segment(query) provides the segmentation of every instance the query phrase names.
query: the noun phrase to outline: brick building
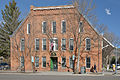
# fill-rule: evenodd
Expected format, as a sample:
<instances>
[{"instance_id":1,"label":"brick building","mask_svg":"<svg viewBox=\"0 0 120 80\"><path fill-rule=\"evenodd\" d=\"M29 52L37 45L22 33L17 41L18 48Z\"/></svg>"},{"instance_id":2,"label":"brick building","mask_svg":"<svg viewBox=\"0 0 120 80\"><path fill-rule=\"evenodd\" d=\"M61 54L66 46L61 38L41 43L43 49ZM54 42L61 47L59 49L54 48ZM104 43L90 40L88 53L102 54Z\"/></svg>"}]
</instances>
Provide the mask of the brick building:
<instances>
[{"instance_id":1,"label":"brick building","mask_svg":"<svg viewBox=\"0 0 120 80\"><path fill-rule=\"evenodd\" d=\"M76 10L74 6L68 5L66 6L61 6L41 7L37 7L31 6L30 11L28 15L17 29L13 34L10 39L11 41L11 70L16 70L20 67L23 66L25 70L26 71L30 71L34 68L38 71L51 71L49 70L58 71L73 71L73 62L76 66L77 62L78 49L77 47L75 35L80 33L82 37L80 37L81 39L80 57L79 64L79 70L84 66L86 67L86 71L89 72L92 67L96 64L97 71L101 73L102 67L102 41L101 37L96 31L85 17L80 14L78 15L78 11ZM75 55L75 61L73 61L73 55ZM79 20L77 16L80 16ZM78 37L78 42L80 43L79 39ZM75 54L75 50L76 52L77 54Z\"/></svg>"}]
</instances>

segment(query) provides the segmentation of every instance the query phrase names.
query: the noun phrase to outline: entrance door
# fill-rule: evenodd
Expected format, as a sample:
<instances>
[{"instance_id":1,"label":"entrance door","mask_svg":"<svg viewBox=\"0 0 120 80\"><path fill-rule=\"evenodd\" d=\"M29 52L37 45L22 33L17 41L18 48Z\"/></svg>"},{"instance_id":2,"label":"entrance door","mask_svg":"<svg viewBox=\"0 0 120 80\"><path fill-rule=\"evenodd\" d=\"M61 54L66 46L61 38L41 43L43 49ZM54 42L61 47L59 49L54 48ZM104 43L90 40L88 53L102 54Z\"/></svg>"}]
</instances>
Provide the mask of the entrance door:
<instances>
[{"instance_id":1,"label":"entrance door","mask_svg":"<svg viewBox=\"0 0 120 80\"><path fill-rule=\"evenodd\" d=\"M58 67L58 62L57 57L51 57L51 61L50 65L51 71L57 71Z\"/></svg>"}]
</instances>

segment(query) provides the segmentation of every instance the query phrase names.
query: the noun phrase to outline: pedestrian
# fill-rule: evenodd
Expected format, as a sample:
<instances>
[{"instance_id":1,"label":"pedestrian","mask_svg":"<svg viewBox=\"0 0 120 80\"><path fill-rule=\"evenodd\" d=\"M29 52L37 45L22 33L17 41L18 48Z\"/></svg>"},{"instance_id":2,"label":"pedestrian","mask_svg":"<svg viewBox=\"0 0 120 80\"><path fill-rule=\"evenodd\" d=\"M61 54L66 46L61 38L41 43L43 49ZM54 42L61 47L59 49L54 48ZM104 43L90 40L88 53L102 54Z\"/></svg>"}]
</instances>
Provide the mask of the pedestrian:
<instances>
[{"instance_id":1,"label":"pedestrian","mask_svg":"<svg viewBox=\"0 0 120 80\"><path fill-rule=\"evenodd\" d=\"M113 64L113 73L115 70L115 64Z\"/></svg>"},{"instance_id":2,"label":"pedestrian","mask_svg":"<svg viewBox=\"0 0 120 80\"><path fill-rule=\"evenodd\" d=\"M94 64L94 70L97 74L96 65L96 64Z\"/></svg>"},{"instance_id":3,"label":"pedestrian","mask_svg":"<svg viewBox=\"0 0 120 80\"><path fill-rule=\"evenodd\" d=\"M107 64L107 71L109 71L109 64Z\"/></svg>"}]
</instances>

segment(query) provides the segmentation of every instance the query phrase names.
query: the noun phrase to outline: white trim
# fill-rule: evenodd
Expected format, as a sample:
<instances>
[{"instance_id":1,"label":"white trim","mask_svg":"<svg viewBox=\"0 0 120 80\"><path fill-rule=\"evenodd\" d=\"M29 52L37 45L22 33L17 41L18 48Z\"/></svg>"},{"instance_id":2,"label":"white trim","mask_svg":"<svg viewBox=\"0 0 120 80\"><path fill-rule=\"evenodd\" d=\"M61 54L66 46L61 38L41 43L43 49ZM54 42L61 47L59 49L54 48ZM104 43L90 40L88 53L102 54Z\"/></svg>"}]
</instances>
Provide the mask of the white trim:
<instances>
[{"instance_id":1,"label":"white trim","mask_svg":"<svg viewBox=\"0 0 120 80\"><path fill-rule=\"evenodd\" d=\"M67 32L63 33L62 29L63 29L62 21L63 22L67 23L66 22L66 20L62 20L61 23L61 33L64 34Z\"/></svg>"},{"instance_id":2,"label":"white trim","mask_svg":"<svg viewBox=\"0 0 120 80\"><path fill-rule=\"evenodd\" d=\"M69 39L69 50L72 51L74 50L74 39L72 38ZM70 50L70 40L71 39L73 39L73 50Z\"/></svg>"},{"instance_id":3,"label":"white trim","mask_svg":"<svg viewBox=\"0 0 120 80\"><path fill-rule=\"evenodd\" d=\"M62 39L65 39L65 46L66 44L66 38L62 38L61 41L61 49L62 51L66 51L67 50L62 50Z\"/></svg>"},{"instance_id":4,"label":"white trim","mask_svg":"<svg viewBox=\"0 0 120 80\"><path fill-rule=\"evenodd\" d=\"M36 40L39 39L39 43L40 41L40 39L38 38L35 38L35 51L38 51L40 50L40 48L39 46L39 50L36 50Z\"/></svg>"},{"instance_id":5,"label":"white trim","mask_svg":"<svg viewBox=\"0 0 120 80\"><path fill-rule=\"evenodd\" d=\"M28 23L27 26L27 34L31 34L29 33L30 25L29 27L30 23Z\"/></svg>"},{"instance_id":6,"label":"white trim","mask_svg":"<svg viewBox=\"0 0 120 80\"><path fill-rule=\"evenodd\" d=\"M65 58L65 62L67 60L65 55L65 57L62 56L61 59L61 65L62 69L65 69L66 67L67 66L63 67L62 66L62 58ZM66 63L65 64L66 66Z\"/></svg>"},{"instance_id":7,"label":"white trim","mask_svg":"<svg viewBox=\"0 0 120 80\"><path fill-rule=\"evenodd\" d=\"M20 40L20 51L24 51L25 49L25 40L26 39L22 38ZM21 40L24 40L24 50L21 50Z\"/></svg>"},{"instance_id":8,"label":"white trim","mask_svg":"<svg viewBox=\"0 0 120 80\"><path fill-rule=\"evenodd\" d=\"M53 22L57 23L55 22L57 21L52 21L52 34L56 34L57 33L53 33Z\"/></svg>"},{"instance_id":9,"label":"white trim","mask_svg":"<svg viewBox=\"0 0 120 80\"><path fill-rule=\"evenodd\" d=\"M42 51L46 51L44 50L43 49L43 39L47 39L46 38L42 38ZM47 42L47 41L46 40L46 42Z\"/></svg>"},{"instance_id":10,"label":"white trim","mask_svg":"<svg viewBox=\"0 0 120 80\"><path fill-rule=\"evenodd\" d=\"M90 51L91 49L91 39L88 37L86 38L85 39L85 48L86 51ZM90 50L87 50L86 47L87 49L86 44L86 39L89 39L90 39Z\"/></svg>"},{"instance_id":11,"label":"white trim","mask_svg":"<svg viewBox=\"0 0 120 80\"><path fill-rule=\"evenodd\" d=\"M46 56L42 56L42 68L46 68L47 66L46 64L46 67L43 67L43 57L46 58ZM47 61L46 60L46 62L47 62Z\"/></svg>"},{"instance_id":12,"label":"white trim","mask_svg":"<svg viewBox=\"0 0 120 80\"><path fill-rule=\"evenodd\" d=\"M87 68L86 61L87 57L86 55L85 63L86 69L90 69L91 67L91 57L89 55L90 61L90 68Z\"/></svg>"},{"instance_id":13,"label":"white trim","mask_svg":"<svg viewBox=\"0 0 120 80\"><path fill-rule=\"evenodd\" d=\"M63 7L65 6L61 7L60 6L58 7L49 7L43 8L45 7L41 8L43 7L39 8L33 8L33 10L43 10L56 9L65 9L70 8L74 8L74 6L67 6Z\"/></svg>"},{"instance_id":14,"label":"white trim","mask_svg":"<svg viewBox=\"0 0 120 80\"><path fill-rule=\"evenodd\" d=\"M46 33L43 33L43 23L46 22L46 28L47 26L47 22L46 21L42 21L42 33L44 34Z\"/></svg>"},{"instance_id":15,"label":"white trim","mask_svg":"<svg viewBox=\"0 0 120 80\"><path fill-rule=\"evenodd\" d=\"M103 39L109 43L112 47L116 47L108 41L104 36Z\"/></svg>"}]
</instances>

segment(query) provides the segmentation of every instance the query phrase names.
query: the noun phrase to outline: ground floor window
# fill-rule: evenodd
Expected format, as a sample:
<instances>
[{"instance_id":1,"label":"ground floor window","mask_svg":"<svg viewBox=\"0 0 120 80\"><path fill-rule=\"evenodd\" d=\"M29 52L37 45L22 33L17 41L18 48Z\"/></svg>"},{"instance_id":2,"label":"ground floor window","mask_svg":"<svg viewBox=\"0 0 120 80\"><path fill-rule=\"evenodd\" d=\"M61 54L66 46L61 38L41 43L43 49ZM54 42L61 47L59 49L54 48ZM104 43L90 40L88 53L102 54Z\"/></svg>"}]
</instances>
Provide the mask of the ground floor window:
<instances>
[{"instance_id":1,"label":"ground floor window","mask_svg":"<svg viewBox=\"0 0 120 80\"><path fill-rule=\"evenodd\" d=\"M70 66L68 67L73 68L73 62L72 57L69 57L69 64Z\"/></svg>"},{"instance_id":2,"label":"ground floor window","mask_svg":"<svg viewBox=\"0 0 120 80\"><path fill-rule=\"evenodd\" d=\"M62 57L62 67L65 68L66 66L66 57Z\"/></svg>"},{"instance_id":3,"label":"ground floor window","mask_svg":"<svg viewBox=\"0 0 120 80\"><path fill-rule=\"evenodd\" d=\"M35 67L39 67L39 56L35 56Z\"/></svg>"},{"instance_id":4,"label":"ground floor window","mask_svg":"<svg viewBox=\"0 0 120 80\"><path fill-rule=\"evenodd\" d=\"M42 67L46 67L46 57L44 55L42 58Z\"/></svg>"},{"instance_id":5,"label":"ground floor window","mask_svg":"<svg viewBox=\"0 0 120 80\"><path fill-rule=\"evenodd\" d=\"M91 60L90 62L90 57L86 57L86 68L90 68Z\"/></svg>"},{"instance_id":6,"label":"ground floor window","mask_svg":"<svg viewBox=\"0 0 120 80\"><path fill-rule=\"evenodd\" d=\"M21 56L20 59L21 64L20 64L22 68L24 65L24 56Z\"/></svg>"}]
</instances>

